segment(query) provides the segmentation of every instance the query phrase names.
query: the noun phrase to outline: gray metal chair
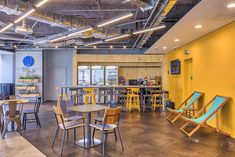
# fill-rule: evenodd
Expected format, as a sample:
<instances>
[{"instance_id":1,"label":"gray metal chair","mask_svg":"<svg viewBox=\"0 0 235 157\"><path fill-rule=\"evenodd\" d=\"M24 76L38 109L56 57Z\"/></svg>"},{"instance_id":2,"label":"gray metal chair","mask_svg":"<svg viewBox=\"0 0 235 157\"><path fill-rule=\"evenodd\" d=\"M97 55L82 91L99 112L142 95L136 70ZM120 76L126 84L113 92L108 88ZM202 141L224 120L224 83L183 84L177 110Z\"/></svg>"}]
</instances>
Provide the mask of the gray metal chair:
<instances>
[{"instance_id":1,"label":"gray metal chair","mask_svg":"<svg viewBox=\"0 0 235 157\"><path fill-rule=\"evenodd\" d=\"M4 138L8 128L9 123L12 122L13 126L15 121L17 125L17 129L21 135L21 115L23 107L23 104L16 101L10 101L7 103L5 103L1 106L3 106L2 116L3 120L2 123L3 121L3 127L4 127L2 131L2 138Z\"/></svg>"},{"instance_id":2,"label":"gray metal chair","mask_svg":"<svg viewBox=\"0 0 235 157\"><path fill-rule=\"evenodd\" d=\"M58 137L59 131L61 128L64 132L63 133L62 143L60 153L60 155L62 155L64 143L66 133L70 130L74 130L74 142L76 142L76 129L82 127L83 127L83 132L84 144L85 146L85 128L84 119L83 117L83 121L81 124L81 121L74 120L66 122L61 109L62 108L58 107L53 106L54 110L54 112L56 120L57 126L54 137L52 145L52 149L54 146L54 144L57 137Z\"/></svg>"},{"instance_id":3,"label":"gray metal chair","mask_svg":"<svg viewBox=\"0 0 235 157\"><path fill-rule=\"evenodd\" d=\"M104 137L105 133L107 135L108 132L112 132L117 129L119 136L122 148L123 151L124 149L120 132L119 128L119 124L121 109L121 107L116 107L118 108L110 108L106 109L102 122L103 123L94 124L90 124L90 126L95 128L96 129L101 131L102 139L102 147L103 157L105 154L104 145L105 147Z\"/></svg>"},{"instance_id":4,"label":"gray metal chair","mask_svg":"<svg viewBox=\"0 0 235 157\"><path fill-rule=\"evenodd\" d=\"M41 124L39 118L39 116L38 116L41 103L41 97L36 97L35 106L34 104L34 109L28 110L24 110L23 113L23 128L26 129L26 124L29 123L36 122L38 128L38 125L41 129ZM28 120L27 116L29 115L34 115L35 118L29 118Z\"/></svg>"}]
</instances>

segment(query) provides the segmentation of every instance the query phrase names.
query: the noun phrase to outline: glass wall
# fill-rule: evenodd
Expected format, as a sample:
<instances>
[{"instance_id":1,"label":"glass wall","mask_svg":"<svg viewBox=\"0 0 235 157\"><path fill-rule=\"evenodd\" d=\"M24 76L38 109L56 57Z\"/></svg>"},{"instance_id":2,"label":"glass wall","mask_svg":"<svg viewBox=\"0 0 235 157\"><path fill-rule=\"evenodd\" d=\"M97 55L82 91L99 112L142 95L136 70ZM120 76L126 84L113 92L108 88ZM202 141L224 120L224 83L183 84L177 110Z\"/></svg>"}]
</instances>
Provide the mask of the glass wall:
<instances>
[{"instance_id":1,"label":"glass wall","mask_svg":"<svg viewBox=\"0 0 235 157\"><path fill-rule=\"evenodd\" d=\"M105 69L105 85L118 85L118 67L116 66L106 66Z\"/></svg>"},{"instance_id":2,"label":"glass wall","mask_svg":"<svg viewBox=\"0 0 235 157\"><path fill-rule=\"evenodd\" d=\"M92 66L92 85L104 85L104 67L102 66Z\"/></svg>"},{"instance_id":3,"label":"glass wall","mask_svg":"<svg viewBox=\"0 0 235 157\"><path fill-rule=\"evenodd\" d=\"M90 85L91 79L91 73L90 66L78 66L78 85L82 85L85 86Z\"/></svg>"}]
</instances>

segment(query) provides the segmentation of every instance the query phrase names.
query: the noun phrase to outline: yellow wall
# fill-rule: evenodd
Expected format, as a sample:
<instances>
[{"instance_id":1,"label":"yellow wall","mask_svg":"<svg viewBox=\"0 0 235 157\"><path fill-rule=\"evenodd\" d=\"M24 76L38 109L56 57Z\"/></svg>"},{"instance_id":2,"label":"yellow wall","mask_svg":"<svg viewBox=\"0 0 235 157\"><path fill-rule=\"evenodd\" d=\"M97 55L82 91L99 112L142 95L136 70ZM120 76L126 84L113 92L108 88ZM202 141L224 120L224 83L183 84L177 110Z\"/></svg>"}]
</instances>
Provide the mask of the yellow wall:
<instances>
[{"instance_id":1,"label":"yellow wall","mask_svg":"<svg viewBox=\"0 0 235 157\"><path fill-rule=\"evenodd\" d=\"M193 62L193 89L205 93L204 102L207 102L213 98L216 94L219 95L228 96L233 99L230 104L227 104L222 110L220 114L220 127L225 131L235 138L235 105L232 101L235 100L235 22L232 23L221 28L211 33L180 48L168 54L165 59L163 77L163 88L169 91L170 97L176 104L180 104L186 97L188 97L185 85L184 75L185 71L184 63L186 59L192 58ZM175 59L180 59L181 63L181 75L170 75L170 61ZM190 50L190 54L185 56L184 50ZM211 121L210 125L215 126L215 121Z\"/></svg>"}]
</instances>

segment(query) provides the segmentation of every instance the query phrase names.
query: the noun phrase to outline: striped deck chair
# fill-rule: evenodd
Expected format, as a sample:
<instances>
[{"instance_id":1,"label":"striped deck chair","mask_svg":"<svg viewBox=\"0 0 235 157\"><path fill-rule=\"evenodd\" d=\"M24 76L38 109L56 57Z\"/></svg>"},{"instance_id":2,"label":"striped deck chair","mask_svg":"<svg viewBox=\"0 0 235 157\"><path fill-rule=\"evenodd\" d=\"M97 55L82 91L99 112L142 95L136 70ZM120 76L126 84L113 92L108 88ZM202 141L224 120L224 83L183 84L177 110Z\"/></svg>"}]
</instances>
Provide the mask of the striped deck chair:
<instances>
[{"instance_id":1,"label":"striped deck chair","mask_svg":"<svg viewBox=\"0 0 235 157\"><path fill-rule=\"evenodd\" d=\"M204 95L204 93L195 91L195 92L190 95L180 106L179 105L177 109L166 108L167 110L171 112L167 117L167 119L169 122L173 123L181 116L179 115L183 113L185 109L192 107L192 105Z\"/></svg>"},{"instance_id":2,"label":"striped deck chair","mask_svg":"<svg viewBox=\"0 0 235 157\"><path fill-rule=\"evenodd\" d=\"M218 122L218 113L225 104L228 103L229 99L228 97L220 96L217 95L206 105L201 108L193 118L188 118L181 115L181 117L187 121L180 129L180 130L188 136L190 137L198 130L202 127L204 126L216 116L216 131L220 132L219 131ZM187 131L186 129L187 129L190 124L194 124L195 126L194 128ZM208 110L206 110L207 108L209 106ZM209 108L210 103L211 105ZM202 113L205 112L204 114ZM194 118L197 117L199 118ZM198 117L199 116L201 117Z\"/></svg>"}]
</instances>

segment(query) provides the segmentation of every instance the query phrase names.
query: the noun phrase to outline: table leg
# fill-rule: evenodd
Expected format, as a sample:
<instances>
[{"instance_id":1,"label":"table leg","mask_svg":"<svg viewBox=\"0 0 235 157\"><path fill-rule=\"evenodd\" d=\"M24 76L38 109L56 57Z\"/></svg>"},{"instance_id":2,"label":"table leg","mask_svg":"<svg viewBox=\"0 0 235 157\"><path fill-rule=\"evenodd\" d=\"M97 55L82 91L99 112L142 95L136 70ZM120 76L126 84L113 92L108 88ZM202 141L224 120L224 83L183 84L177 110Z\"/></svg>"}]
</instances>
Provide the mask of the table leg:
<instances>
[{"instance_id":1,"label":"table leg","mask_svg":"<svg viewBox=\"0 0 235 157\"><path fill-rule=\"evenodd\" d=\"M98 105L100 105L100 91L98 87L97 89L97 93L98 101Z\"/></svg>"},{"instance_id":2,"label":"table leg","mask_svg":"<svg viewBox=\"0 0 235 157\"><path fill-rule=\"evenodd\" d=\"M90 128L91 120L91 112L89 112L88 114L87 112L86 119L86 131L85 146L84 143L84 139L79 140L77 143L77 145L78 145L84 148L88 148L93 147L97 145L101 144L101 140L94 138L95 139L91 139L91 126Z\"/></svg>"}]
</instances>

